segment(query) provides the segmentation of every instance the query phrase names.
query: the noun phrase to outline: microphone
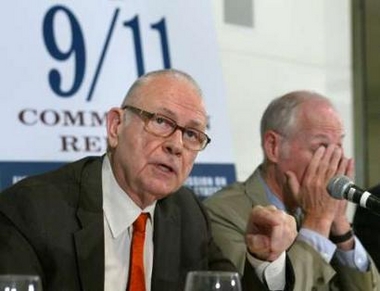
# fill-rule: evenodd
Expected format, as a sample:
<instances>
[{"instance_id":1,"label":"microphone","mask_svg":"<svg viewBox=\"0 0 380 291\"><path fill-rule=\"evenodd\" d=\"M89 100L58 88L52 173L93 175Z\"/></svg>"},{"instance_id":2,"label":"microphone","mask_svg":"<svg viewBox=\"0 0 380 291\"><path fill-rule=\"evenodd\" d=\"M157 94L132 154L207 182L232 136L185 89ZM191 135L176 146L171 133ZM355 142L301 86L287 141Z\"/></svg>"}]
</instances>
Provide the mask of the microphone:
<instances>
[{"instance_id":1,"label":"microphone","mask_svg":"<svg viewBox=\"0 0 380 291\"><path fill-rule=\"evenodd\" d=\"M380 199L375 196L367 191L364 190L355 185L348 177L343 175L339 175L332 178L329 182L327 186L327 190L330 195L331 196L336 199L345 199L349 201L353 202L376 213L376 214L380 214Z\"/></svg>"}]
</instances>

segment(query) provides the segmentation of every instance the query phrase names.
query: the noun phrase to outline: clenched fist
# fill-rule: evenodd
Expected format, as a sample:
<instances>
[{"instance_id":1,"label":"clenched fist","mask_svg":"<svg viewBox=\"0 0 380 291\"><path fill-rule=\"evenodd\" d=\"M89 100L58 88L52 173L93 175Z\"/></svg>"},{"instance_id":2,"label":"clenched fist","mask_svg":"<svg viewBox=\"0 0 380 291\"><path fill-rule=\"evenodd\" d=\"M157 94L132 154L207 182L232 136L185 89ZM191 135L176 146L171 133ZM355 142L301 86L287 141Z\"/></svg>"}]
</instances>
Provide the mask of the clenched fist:
<instances>
[{"instance_id":1,"label":"clenched fist","mask_svg":"<svg viewBox=\"0 0 380 291\"><path fill-rule=\"evenodd\" d=\"M249 252L258 259L266 261L274 261L280 256L282 252L287 250L291 246L295 239L297 234L296 223L294 217L285 213L284 211L278 209L274 206L255 206L252 211L248 221L246 236L246 244Z\"/></svg>"}]
</instances>

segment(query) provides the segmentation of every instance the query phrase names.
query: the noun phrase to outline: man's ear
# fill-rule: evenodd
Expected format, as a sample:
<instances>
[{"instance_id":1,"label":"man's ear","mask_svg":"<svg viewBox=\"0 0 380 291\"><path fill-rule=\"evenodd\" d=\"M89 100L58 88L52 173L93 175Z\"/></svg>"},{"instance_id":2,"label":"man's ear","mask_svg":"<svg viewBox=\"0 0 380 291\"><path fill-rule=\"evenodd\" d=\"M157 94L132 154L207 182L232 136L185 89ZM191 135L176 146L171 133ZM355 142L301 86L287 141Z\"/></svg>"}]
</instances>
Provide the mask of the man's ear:
<instances>
[{"instance_id":1,"label":"man's ear","mask_svg":"<svg viewBox=\"0 0 380 291\"><path fill-rule=\"evenodd\" d=\"M270 130L264 133L263 148L266 156L268 160L276 164L279 159L280 150L281 142L281 136L273 130Z\"/></svg>"},{"instance_id":2,"label":"man's ear","mask_svg":"<svg viewBox=\"0 0 380 291\"><path fill-rule=\"evenodd\" d=\"M107 127L106 125L107 131L107 137L109 146L112 148L116 147L118 143L119 129L122 124L123 112L123 110L119 108L111 108L107 114L107 119L106 117L107 123Z\"/></svg>"}]
</instances>

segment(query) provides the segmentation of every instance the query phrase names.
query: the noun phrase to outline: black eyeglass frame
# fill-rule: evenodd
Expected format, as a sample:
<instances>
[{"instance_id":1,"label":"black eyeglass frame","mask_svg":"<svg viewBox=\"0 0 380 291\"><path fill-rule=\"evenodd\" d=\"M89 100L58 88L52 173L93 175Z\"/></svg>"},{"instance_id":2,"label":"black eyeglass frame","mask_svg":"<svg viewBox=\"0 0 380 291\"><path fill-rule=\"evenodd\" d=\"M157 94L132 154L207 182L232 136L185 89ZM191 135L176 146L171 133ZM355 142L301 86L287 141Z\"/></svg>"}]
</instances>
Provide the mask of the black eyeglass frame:
<instances>
[{"instance_id":1,"label":"black eyeglass frame","mask_svg":"<svg viewBox=\"0 0 380 291\"><path fill-rule=\"evenodd\" d=\"M171 135L178 129L184 134L185 131L188 130L194 131L205 137L204 142L200 144L202 148L196 149L189 148L185 146L186 144L183 145L190 150L196 151L200 151L204 150L211 141L211 138L205 133L197 129L189 127L184 127L177 124L177 122L170 118L162 114L158 113L154 113L129 105L125 105L121 108L124 110L129 110L134 113L141 117L141 118L145 120L145 127L146 129L147 125L146 121L148 121L152 120L154 116L159 116L167 120L172 124L173 124L172 130L173 131L166 135L159 135L153 132L147 131L149 132L156 135L163 137L168 137Z\"/></svg>"}]
</instances>

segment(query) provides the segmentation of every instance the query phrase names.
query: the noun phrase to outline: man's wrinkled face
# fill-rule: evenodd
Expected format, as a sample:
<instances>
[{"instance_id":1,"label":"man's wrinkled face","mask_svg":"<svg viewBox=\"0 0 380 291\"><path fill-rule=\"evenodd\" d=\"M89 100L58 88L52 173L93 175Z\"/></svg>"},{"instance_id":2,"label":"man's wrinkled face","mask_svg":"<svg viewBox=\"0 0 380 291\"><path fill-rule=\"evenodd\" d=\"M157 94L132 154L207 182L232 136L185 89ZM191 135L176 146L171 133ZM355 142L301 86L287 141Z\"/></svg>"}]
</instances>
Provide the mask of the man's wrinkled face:
<instances>
[{"instance_id":1,"label":"man's wrinkled face","mask_svg":"<svg viewBox=\"0 0 380 291\"><path fill-rule=\"evenodd\" d=\"M176 130L170 137L160 137L148 132L145 128L145 120L140 116L129 111L119 109L114 118L120 118L121 122L117 125L116 136L112 138L112 147L114 152L111 161L116 179L123 189L132 197L152 202L177 190L189 175L198 152L187 149L183 146L182 131ZM152 113L158 113L170 118L179 125L194 128L204 132L206 128L206 114L202 100L191 83L181 78L166 75L153 78L139 88L134 97L129 100L128 104Z\"/></svg>"}]
</instances>

